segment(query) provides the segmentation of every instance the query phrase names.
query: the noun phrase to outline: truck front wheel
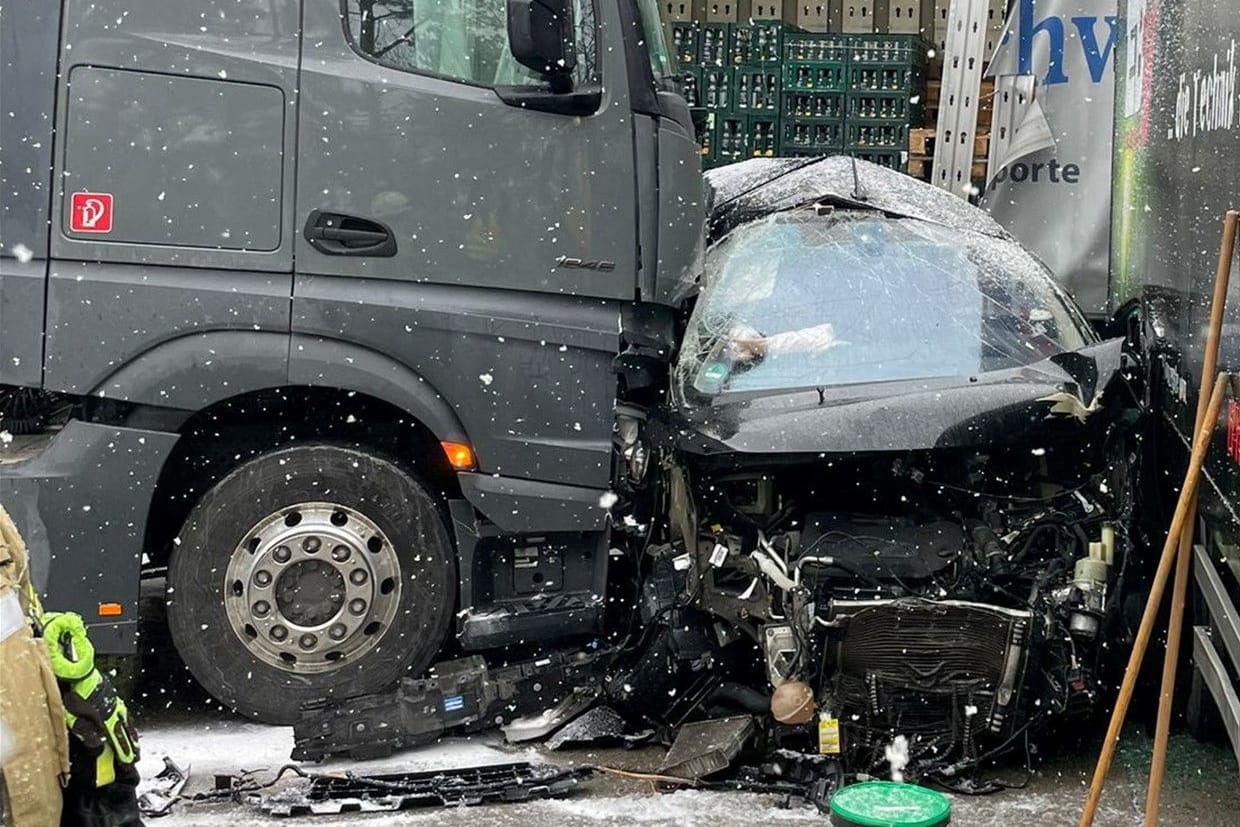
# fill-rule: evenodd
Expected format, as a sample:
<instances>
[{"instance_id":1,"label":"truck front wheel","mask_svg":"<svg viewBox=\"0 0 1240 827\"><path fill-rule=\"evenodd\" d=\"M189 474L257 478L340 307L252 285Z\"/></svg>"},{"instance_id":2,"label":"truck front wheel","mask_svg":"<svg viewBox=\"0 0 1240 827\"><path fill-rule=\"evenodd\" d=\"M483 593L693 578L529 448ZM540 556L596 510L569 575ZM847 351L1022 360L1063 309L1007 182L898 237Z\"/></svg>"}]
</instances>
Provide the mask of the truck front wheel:
<instances>
[{"instance_id":1,"label":"truck front wheel","mask_svg":"<svg viewBox=\"0 0 1240 827\"><path fill-rule=\"evenodd\" d=\"M168 568L168 619L174 643L195 678L221 703L262 722L291 724L305 703L378 691L394 683L403 673L424 670L436 656L450 628L456 585L455 559L441 513L425 487L390 461L344 447L317 445L277 450L238 467L206 493L190 513L176 541Z\"/></svg>"}]
</instances>

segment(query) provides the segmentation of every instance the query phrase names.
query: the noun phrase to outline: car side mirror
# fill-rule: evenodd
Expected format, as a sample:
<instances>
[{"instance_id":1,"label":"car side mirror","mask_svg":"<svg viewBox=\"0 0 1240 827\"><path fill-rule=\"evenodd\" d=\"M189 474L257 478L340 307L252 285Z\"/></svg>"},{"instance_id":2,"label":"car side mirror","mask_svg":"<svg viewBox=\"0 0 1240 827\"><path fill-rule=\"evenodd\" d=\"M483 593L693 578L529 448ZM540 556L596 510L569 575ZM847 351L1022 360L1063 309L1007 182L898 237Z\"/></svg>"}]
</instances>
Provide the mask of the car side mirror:
<instances>
[{"instance_id":1,"label":"car side mirror","mask_svg":"<svg viewBox=\"0 0 1240 827\"><path fill-rule=\"evenodd\" d=\"M507 0L507 22L510 50L520 64L547 77L554 87L569 91L567 82L576 65L572 0Z\"/></svg>"}]
</instances>

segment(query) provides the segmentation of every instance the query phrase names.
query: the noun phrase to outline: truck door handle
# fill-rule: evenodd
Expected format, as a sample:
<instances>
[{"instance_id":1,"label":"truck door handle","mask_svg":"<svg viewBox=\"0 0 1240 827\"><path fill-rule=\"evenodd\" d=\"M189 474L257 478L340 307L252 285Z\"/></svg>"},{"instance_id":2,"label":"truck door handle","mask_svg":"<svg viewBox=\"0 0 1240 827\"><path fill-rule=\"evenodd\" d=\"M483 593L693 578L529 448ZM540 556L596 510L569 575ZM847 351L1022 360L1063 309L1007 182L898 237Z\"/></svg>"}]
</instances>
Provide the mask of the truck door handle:
<instances>
[{"instance_id":1,"label":"truck door handle","mask_svg":"<svg viewBox=\"0 0 1240 827\"><path fill-rule=\"evenodd\" d=\"M304 230L304 237L315 250L328 255L390 257L397 253L396 240L390 228L379 222L355 216L322 210L313 210L308 217Z\"/></svg>"}]
</instances>

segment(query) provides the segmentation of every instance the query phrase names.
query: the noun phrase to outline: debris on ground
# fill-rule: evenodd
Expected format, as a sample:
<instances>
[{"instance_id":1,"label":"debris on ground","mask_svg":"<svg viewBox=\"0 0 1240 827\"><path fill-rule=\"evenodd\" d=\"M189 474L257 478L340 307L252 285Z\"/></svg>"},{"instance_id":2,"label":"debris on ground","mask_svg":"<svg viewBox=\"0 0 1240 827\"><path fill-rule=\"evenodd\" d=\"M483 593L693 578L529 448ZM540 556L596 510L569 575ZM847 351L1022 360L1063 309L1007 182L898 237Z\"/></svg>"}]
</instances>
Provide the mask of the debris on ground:
<instances>
[{"instance_id":1,"label":"debris on ground","mask_svg":"<svg viewBox=\"0 0 1240 827\"><path fill-rule=\"evenodd\" d=\"M166 815L180 796L190 778L190 767L181 768L171 757L164 755L163 760L163 768L152 778L144 779L139 786L138 803L140 811L144 817L153 818Z\"/></svg>"},{"instance_id":2,"label":"debris on ground","mask_svg":"<svg viewBox=\"0 0 1240 827\"><path fill-rule=\"evenodd\" d=\"M455 769L373 775L347 773L311 775L307 786L300 789L285 790L269 796L255 794L247 797L247 801L266 814L285 817L408 810L433 807L466 806L559 797L571 794L592 771L587 768L562 768L521 762Z\"/></svg>"}]
</instances>

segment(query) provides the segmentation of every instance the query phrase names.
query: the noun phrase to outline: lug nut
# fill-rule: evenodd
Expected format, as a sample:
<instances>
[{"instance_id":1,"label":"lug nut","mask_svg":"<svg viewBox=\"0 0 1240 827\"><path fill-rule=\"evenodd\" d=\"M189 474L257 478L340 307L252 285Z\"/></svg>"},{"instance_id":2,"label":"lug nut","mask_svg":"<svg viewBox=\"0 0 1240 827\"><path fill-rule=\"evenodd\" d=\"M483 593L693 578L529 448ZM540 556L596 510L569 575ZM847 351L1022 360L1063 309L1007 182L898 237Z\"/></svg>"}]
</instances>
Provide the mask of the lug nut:
<instances>
[{"instance_id":1,"label":"lug nut","mask_svg":"<svg viewBox=\"0 0 1240 827\"><path fill-rule=\"evenodd\" d=\"M257 601L253 607L253 613L257 616L261 617L267 615L271 608L269 603L265 601Z\"/></svg>"},{"instance_id":2,"label":"lug nut","mask_svg":"<svg viewBox=\"0 0 1240 827\"><path fill-rule=\"evenodd\" d=\"M333 560L337 562L344 562L348 560L351 555L351 550L348 546L342 545L337 545L332 550L331 555Z\"/></svg>"},{"instance_id":3,"label":"lug nut","mask_svg":"<svg viewBox=\"0 0 1240 827\"><path fill-rule=\"evenodd\" d=\"M368 573L363 569L358 568L350 572L349 578L351 583L358 586L365 584L368 579Z\"/></svg>"},{"instance_id":4,"label":"lug nut","mask_svg":"<svg viewBox=\"0 0 1240 827\"><path fill-rule=\"evenodd\" d=\"M352 614L359 616L364 614L366 610L366 602L359 598L357 598L349 602L349 609Z\"/></svg>"},{"instance_id":5,"label":"lug nut","mask_svg":"<svg viewBox=\"0 0 1240 827\"><path fill-rule=\"evenodd\" d=\"M299 645L304 649L308 650L314 648L317 643L317 638L315 635L307 633L302 635L299 640Z\"/></svg>"},{"instance_id":6,"label":"lug nut","mask_svg":"<svg viewBox=\"0 0 1240 827\"><path fill-rule=\"evenodd\" d=\"M282 545L273 550L273 556L274 560L279 563L286 563L291 557L291 550L286 546Z\"/></svg>"},{"instance_id":7,"label":"lug nut","mask_svg":"<svg viewBox=\"0 0 1240 827\"><path fill-rule=\"evenodd\" d=\"M310 554L317 553L320 549L322 545L322 541L317 536L312 536L305 538L302 542L302 547L305 552Z\"/></svg>"},{"instance_id":8,"label":"lug nut","mask_svg":"<svg viewBox=\"0 0 1240 827\"><path fill-rule=\"evenodd\" d=\"M272 639L278 642L284 641L288 635L288 631L285 627L277 625L270 630L270 635Z\"/></svg>"},{"instance_id":9,"label":"lug nut","mask_svg":"<svg viewBox=\"0 0 1240 827\"><path fill-rule=\"evenodd\" d=\"M329 630L329 635L333 640L338 641L343 640L347 634L347 628L342 624L334 624Z\"/></svg>"},{"instance_id":10,"label":"lug nut","mask_svg":"<svg viewBox=\"0 0 1240 827\"><path fill-rule=\"evenodd\" d=\"M272 575L265 570L258 570L254 576L254 581L257 586L262 587L268 586L272 581Z\"/></svg>"}]
</instances>

